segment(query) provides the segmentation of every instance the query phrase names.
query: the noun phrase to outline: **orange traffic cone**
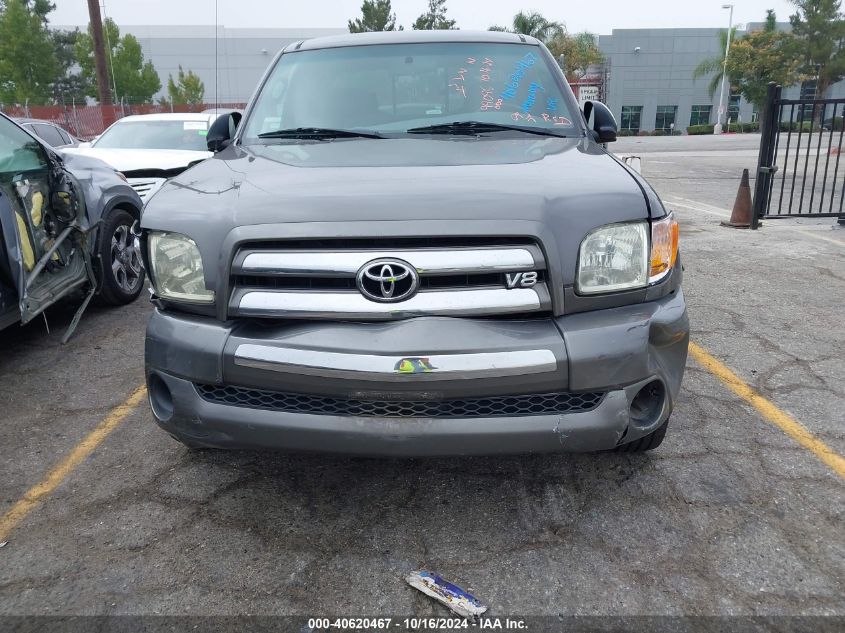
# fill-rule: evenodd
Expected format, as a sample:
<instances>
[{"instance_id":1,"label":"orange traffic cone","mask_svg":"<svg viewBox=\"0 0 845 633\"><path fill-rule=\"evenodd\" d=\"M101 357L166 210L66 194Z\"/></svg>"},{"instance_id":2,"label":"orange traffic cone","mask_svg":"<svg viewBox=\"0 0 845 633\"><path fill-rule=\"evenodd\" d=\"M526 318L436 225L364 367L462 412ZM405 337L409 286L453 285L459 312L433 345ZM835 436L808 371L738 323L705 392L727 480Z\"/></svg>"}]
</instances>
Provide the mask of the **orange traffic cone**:
<instances>
[{"instance_id":1,"label":"orange traffic cone","mask_svg":"<svg viewBox=\"0 0 845 633\"><path fill-rule=\"evenodd\" d=\"M744 169L730 220L726 222L722 221L720 225L733 228L750 228L752 213L752 203L751 192L749 182L749 169Z\"/></svg>"}]
</instances>

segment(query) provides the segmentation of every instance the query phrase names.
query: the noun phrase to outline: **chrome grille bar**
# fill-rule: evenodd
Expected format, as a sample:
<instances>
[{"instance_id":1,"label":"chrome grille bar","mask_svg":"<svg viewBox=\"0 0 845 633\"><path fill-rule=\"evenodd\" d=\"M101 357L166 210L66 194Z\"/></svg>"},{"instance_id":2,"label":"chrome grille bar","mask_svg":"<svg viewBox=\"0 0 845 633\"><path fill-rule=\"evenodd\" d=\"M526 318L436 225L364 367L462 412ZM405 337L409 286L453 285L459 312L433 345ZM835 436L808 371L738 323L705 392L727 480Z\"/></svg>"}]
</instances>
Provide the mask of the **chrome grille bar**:
<instances>
[{"instance_id":1,"label":"chrome grille bar","mask_svg":"<svg viewBox=\"0 0 845 633\"><path fill-rule=\"evenodd\" d=\"M459 274L479 272L521 271L543 269L542 257L536 256L530 248L479 248L443 250L425 249L416 250L364 251L346 250L337 252L325 251L243 251L236 259L233 266L233 274L323 276L355 275L362 266L372 260L383 258L399 258L413 265L420 274Z\"/></svg>"},{"instance_id":2,"label":"chrome grille bar","mask_svg":"<svg viewBox=\"0 0 845 633\"><path fill-rule=\"evenodd\" d=\"M371 301L356 292L302 292L236 289L228 309L231 316L251 316L297 318L321 318L367 320L382 320L427 315L471 316L517 314L550 308L550 299L545 285L539 285L534 288L522 289L487 288L421 292L407 300L397 303L379 303Z\"/></svg>"},{"instance_id":3,"label":"chrome grille bar","mask_svg":"<svg viewBox=\"0 0 845 633\"><path fill-rule=\"evenodd\" d=\"M234 363L241 366L285 373L292 373L325 377L336 377L375 381L433 381L460 378L501 377L534 373L551 372L557 370L557 361L553 351L546 349L518 350L503 352L431 355L422 358L381 355L341 353L250 344L242 344L235 350Z\"/></svg>"}]
</instances>

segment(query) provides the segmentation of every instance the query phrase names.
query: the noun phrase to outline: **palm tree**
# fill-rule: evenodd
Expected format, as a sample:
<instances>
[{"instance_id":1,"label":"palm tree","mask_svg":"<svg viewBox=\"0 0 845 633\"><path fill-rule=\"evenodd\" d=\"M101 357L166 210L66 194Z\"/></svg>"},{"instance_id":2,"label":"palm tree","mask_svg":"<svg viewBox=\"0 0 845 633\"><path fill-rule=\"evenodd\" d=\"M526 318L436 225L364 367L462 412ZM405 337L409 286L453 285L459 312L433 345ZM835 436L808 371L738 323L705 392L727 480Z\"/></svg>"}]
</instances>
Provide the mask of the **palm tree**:
<instances>
[{"instance_id":1,"label":"palm tree","mask_svg":"<svg viewBox=\"0 0 845 633\"><path fill-rule=\"evenodd\" d=\"M696 67L693 73L693 79L695 80L713 73L713 76L708 87L709 96L712 98L720 87L723 77L723 72L725 60L725 51L727 47L727 41L728 31L722 30L719 35L721 53L717 56L705 59ZM737 27L731 28L731 42L736 38Z\"/></svg>"},{"instance_id":2,"label":"palm tree","mask_svg":"<svg viewBox=\"0 0 845 633\"><path fill-rule=\"evenodd\" d=\"M565 27L563 23L547 20L541 13L535 12L529 12L527 13L522 11L514 16L511 30L510 28L498 26L493 26L488 29L491 31L508 31L534 37L544 43L548 43L555 38L565 33Z\"/></svg>"}]
</instances>

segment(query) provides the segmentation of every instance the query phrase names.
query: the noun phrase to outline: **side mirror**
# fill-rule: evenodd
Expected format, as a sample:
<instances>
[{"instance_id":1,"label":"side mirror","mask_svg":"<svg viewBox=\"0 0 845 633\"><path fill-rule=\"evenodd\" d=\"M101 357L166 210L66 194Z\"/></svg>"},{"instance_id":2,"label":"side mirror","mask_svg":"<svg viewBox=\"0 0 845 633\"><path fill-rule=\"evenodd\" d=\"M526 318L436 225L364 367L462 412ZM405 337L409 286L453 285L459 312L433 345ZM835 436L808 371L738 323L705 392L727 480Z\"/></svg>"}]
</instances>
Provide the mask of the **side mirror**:
<instances>
[{"instance_id":1,"label":"side mirror","mask_svg":"<svg viewBox=\"0 0 845 633\"><path fill-rule=\"evenodd\" d=\"M602 103L597 101L595 102L589 101L584 104L584 115L589 127L592 118L592 129L595 140L599 143L608 143L617 141L617 135L618 125L610 109Z\"/></svg>"},{"instance_id":2,"label":"side mirror","mask_svg":"<svg viewBox=\"0 0 845 633\"><path fill-rule=\"evenodd\" d=\"M220 151L229 146L234 136L242 116L240 112L232 112L221 116L216 119L209 129L206 137L208 150L215 153Z\"/></svg>"}]
</instances>

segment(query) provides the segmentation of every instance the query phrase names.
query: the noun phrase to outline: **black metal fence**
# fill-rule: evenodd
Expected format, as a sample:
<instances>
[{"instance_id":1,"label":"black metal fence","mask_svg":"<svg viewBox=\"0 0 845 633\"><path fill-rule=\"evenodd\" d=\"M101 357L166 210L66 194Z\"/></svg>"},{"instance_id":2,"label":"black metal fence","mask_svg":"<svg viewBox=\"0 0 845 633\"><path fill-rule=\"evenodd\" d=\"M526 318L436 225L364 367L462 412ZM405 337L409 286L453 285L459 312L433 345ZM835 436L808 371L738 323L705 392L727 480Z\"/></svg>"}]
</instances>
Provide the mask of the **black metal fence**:
<instances>
[{"instance_id":1,"label":"black metal fence","mask_svg":"<svg viewBox=\"0 0 845 633\"><path fill-rule=\"evenodd\" d=\"M770 84L761 130L762 137L758 161L758 174L755 190L752 228L756 228L760 218L807 217L839 217L841 222L845 217L845 160L842 156L845 127L845 99L781 99L781 86Z\"/></svg>"}]
</instances>

